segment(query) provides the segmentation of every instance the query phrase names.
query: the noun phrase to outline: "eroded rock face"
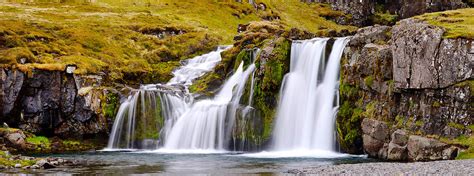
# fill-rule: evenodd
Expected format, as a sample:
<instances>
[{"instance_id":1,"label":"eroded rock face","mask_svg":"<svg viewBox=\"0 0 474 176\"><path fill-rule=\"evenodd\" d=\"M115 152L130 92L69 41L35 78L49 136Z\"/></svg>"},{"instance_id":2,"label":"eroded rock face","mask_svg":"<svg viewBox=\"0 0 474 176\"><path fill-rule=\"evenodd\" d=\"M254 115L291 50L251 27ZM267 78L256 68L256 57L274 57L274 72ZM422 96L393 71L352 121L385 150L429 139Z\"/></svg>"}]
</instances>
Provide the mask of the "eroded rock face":
<instances>
[{"instance_id":1,"label":"eroded rock face","mask_svg":"<svg viewBox=\"0 0 474 176\"><path fill-rule=\"evenodd\" d=\"M1 121L6 122L11 125L33 133L51 136L72 137L76 137L80 138L85 135L93 135L108 132L107 120L102 111L106 103L101 102L102 99L107 99L109 91L97 88L101 85L101 78L96 76L76 76L57 71L48 71L34 70L30 77L26 77L24 73L15 70L1 69L2 83L1 81L2 90L1 99L3 103ZM85 89L87 91L80 91Z\"/></svg>"},{"instance_id":2,"label":"eroded rock face","mask_svg":"<svg viewBox=\"0 0 474 176\"><path fill-rule=\"evenodd\" d=\"M469 78L474 78L474 74L472 71L472 64L474 61L474 56L468 54L473 41L460 39L443 39L444 29L434 26L428 24L419 20L413 19L401 20L398 25L394 26L392 33L392 43L391 47L394 58L394 63L393 65L395 88L412 89L437 88L444 88L458 82L463 81Z\"/></svg>"},{"instance_id":3,"label":"eroded rock face","mask_svg":"<svg viewBox=\"0 0 474 176\"><path fill-rule=\"evenodd\" d=\"M428 160L451 159L457 154L457 148L444 144L441 150L437 148L439 141L430 139L438 142L417 142L413 140L412 146L408 148L408 137L414 133L421 137L430 135L453 139L462 135L468 136L472 134L471 130L465 127L474 124L472 105L474 56L472 40L468 39L443 39L444 30L415 19L406 19L393 27L381 26L373 26L360 29L354 36L345 49L341 62L341 83L340 88L341 106L336 120L339 133L339 138L342 148L353 153L354 149L359 149L357 141L362 140L363 144L360 151L364 151L372 157L384 159L405 161L410 160ZM376 137L373 131L367 130L369 122L375 124L382 122L389 124L388 131L393 134L385 140ZM353 134L362 134L355 138Z\"/></svg>"},{"instance_id":4,"label":"eroded rock face","mask_svg":"<svg viewBox=\"0 0 474 176\"><path fill-rule=\"evenodd\" d=\"M25 78L25 74L19 71L15 70L8 70L0 69L0 89L1 87L0 96L0 104L1 104L0 108L2 111L2 115L5 115L10 114L14 107L18 96L21 90Z\"/></svg>"}]
</instances>

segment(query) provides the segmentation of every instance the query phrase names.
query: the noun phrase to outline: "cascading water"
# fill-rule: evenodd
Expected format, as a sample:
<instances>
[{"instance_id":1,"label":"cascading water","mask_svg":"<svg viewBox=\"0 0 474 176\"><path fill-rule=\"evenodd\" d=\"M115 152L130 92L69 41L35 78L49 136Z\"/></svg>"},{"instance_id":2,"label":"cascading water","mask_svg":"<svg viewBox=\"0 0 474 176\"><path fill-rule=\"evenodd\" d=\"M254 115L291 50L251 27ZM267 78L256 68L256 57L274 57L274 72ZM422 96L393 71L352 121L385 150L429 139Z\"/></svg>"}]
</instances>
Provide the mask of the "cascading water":
<instances>
[{"instance_id":1,"label":"cascading water","mask_svg":"<svg viewBox=\"0 0 474 176\"><path fill-rule=\"evenodd\" d=\"M220 53L227 48L221 48L214 52L187 60L183 66L173 72L174 76L166 85L144 85L138 90L133 91L132 95L121 105L113 127L111 136L109 140L108 149L132 149L136 148L147 149L156 149L160 146L164 146L162 150L224 150L230 141L235 121L240 105L240 100L244 91L248 78L252 75L252 79L251 84L253 85L255 66L252 62L245 70L243 61L232 76L228 79L219 92L213 99L206 99L195 102L188 90L193 80L212 70L221 59ZM253 53L254 56L257 49ZM251 100L249 100L249 107Z\"/></svg>"},{"instance_id":2,"label":"cascading water","mask_svg":"<svg viewBox=\"0 0 474 176\"><path fill-rule=\"evenodd\" d=\"M121 104L112 129L108 144L108 149L131 149L135 148L156 149L159 145L163 145L163 140L165 140L170 133L173 126L180 116L190 109L193 99L188 93L188 86L191 85L192 81L210 71L222 60L220 53L231 47L225 46L207 54L190 59L185 62L183 66L173 72L174 76L166 85L157 84L145 85L141 86L139 90L133 90L128 99Z\"/></svg>"},{"instance_id":3,"label":"cascading water","mask_svg":"<svg viewBox=\"0 0 474 176\"><path fill-rule=\"evenodd\" d=\"M338 105L336 101L338 94L338 83L340 59L344 48L348 41L348 38L339 38L335 40L327 65L325 62L325 52L328 39L321 38L302 41L294 41L292 45L291 63L290 72L285 76L280 94L281 96L273 137L275 151L322 151L335 152L335 112L337 112Z\"/></svg>"},{"instance_id":4,"label":"cascading water","mask_svg":"<svg viewBox=\"0 0 474 176\"><path fill-rule=\"evenodd\" d=\"M199 101L194 104L191 109L178 119L166 141L164 149L179 150L185 149L190 150L200 149L201 150L224 150L225 148L226 140L230 135L238 105L248 78L251 73L256 69L254 64L249 65L245 72L243 69L243 64L242 62L235 72L227 81L214 99L204 100Z\"/></svg>"}]
</instances>

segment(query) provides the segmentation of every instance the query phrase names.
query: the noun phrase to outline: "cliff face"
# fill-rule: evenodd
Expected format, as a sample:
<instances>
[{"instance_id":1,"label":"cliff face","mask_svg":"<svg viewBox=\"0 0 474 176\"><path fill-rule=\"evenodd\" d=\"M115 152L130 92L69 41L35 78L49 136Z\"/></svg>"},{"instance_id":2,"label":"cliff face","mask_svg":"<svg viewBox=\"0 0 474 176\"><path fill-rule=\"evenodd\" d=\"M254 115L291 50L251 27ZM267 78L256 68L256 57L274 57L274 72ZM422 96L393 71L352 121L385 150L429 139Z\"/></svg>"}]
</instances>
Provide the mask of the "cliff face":
<instances>
[{"instance_id":1,"label":"cliff face","mask_svg":"<svg viewBox=\"0 0 474 176\"><path fill-rule=\"evenodd\" d=\"M472 104L473 100L474 80L473 66L474 62L473 39L447 39L442 37L446 30L415 19L407 19L401 21L393 27L383 26L374 26L360 29L350 42L345 51L342 63L341 78L341 92L342 104L337 118L341 145L346 151L357 152L365 151L372 157L395 160L419 160L450 159L453 155L450 146L421 136L427 136L438 139L452 139L462 136L470 136L473 129L467 128L474 124ZM400 133L404 134L405 142L397 142ZM421 155L420 150L432 151Z\"/></svg>"},{"instance_id":2,"label":"cliff face","mask_svg":"<svg viewBox=\"0 0 474 176\"><path fill-rule=\"evenodd\" d=\"M41 134L49 136L58 136L66 138L81 138L88 135L93 136L99 134L107 134L111 121L119 104L119 96L117 92L110 89L100 87L102 81L100 76L79 76L57 71L49 71L33 70L30 76L16 69L7 69L5 68L0 70L1 81L0 84L2 88L0 96L2 103L0 119L11 126L17 126L21 129L37 134Z\"/></svg>"},{"instance_id":3,"label":"cliff face","mask_svg":"<svg viewBox=\"0 0 474 176\"><path fill-rule=\"evenodd\" d=\"M338 20L339 23L348 24L352 24L358 26L365 26L373 24L373 16L378 14L383 14L388 13L395 16L399 19L403 19L426 13L457 9L462 8L468 7L468 4L460 0L389 0L391 1L383 0L357 0L353 1L341 0L301 0L307 2L312 2L327 3L331 5L334 10L344 11L343 12L352 16L352 18L348 20Z\"/></svg>"}]
</instances>

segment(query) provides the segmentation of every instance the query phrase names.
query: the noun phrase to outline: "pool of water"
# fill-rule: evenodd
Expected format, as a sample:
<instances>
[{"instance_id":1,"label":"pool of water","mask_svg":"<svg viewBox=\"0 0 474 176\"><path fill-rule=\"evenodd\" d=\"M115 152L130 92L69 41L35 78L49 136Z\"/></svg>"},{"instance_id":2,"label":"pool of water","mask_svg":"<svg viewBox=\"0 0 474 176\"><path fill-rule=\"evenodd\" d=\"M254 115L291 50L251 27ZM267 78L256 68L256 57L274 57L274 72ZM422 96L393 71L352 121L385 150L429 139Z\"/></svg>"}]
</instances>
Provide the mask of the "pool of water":
<instances>
[{"instance_id":1,"label":"pool of water","mask_svg":"<svg viewBox=\"0 0 474 176\"><path fill-rule=\"evenodd\" d=\"M27 171L23 170L9 171L9 173L42 174L58 174L62 175L66 174L104 174L108 175L137 174L170 174L174 175L195 174L211 175L234 174L277 175L284 174L293 169L299 169L318 166L319 165L331 165L347 163L353 163L370 162L373 161L363 156L342 155L329 158L299 157L293 157L277 155L273 155L268 153L258 154L226 153L217 152L213 153L197 152L186 152L179 154L169 152L157 151L152 152L148 151L101 151L97 152L92 152L73 154L49 155L39 157L47 157L47 156L78 160L86 160L88 165L76 168L56 168L47 170Z\"/></svg>"}]
</instances>

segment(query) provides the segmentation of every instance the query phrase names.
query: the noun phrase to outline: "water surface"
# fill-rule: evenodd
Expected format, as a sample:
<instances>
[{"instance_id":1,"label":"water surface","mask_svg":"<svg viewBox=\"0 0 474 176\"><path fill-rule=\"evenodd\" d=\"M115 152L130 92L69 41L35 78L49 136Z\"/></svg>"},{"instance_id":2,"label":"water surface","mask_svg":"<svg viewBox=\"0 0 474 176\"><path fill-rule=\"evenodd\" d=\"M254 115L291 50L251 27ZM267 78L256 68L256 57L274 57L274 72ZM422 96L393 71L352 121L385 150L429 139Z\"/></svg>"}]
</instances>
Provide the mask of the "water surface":
<instances>
[{"instance_id":1,"label":"water surface","mask_svg":"<svg viewBox=\"0 0 474 176\"><path fill-rule=\"evenodd\" d=\"M112 152L92 152L76 154L46 155L43 156L61 157L66 159L87 160L88 165L83 167L75 168L56 168L47 170L27 171L11 171L10 173L18 172L36 174L84 174L117 175L140 174L159 175L163 174L180 175L196 174L203 175L239 175L243 174L266 175L282 175L293 169L299 169L318 166L319 165L329 165L349 163L353 163L370 162L371 160L361 156L353 156L347 155L334 158L322 158L288 157L270 158L267 152L262 158L257 154L252 155L237 153L222 153L218 152L210 154L189 152L181 154L167 153L164 151L155 151L151 152L147 151L118 151Z\"/></svg>"}]
</instances>

